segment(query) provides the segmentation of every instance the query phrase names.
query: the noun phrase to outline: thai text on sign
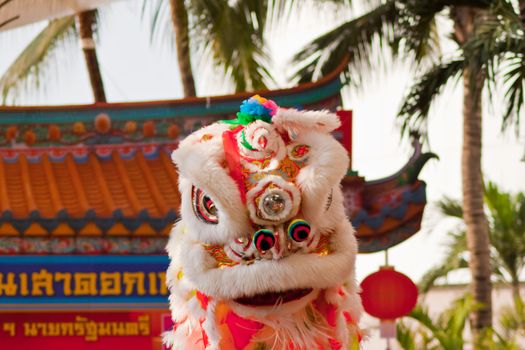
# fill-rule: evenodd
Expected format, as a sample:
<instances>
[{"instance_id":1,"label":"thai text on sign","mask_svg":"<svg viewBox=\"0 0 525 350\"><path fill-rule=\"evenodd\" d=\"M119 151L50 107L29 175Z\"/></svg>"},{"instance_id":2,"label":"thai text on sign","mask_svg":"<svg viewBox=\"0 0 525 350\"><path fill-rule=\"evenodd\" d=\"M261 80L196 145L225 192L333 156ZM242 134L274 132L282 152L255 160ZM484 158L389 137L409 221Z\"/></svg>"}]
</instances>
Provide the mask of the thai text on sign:
<instances>
[{"instance_id":1,"label":"thai text on sign","mask_svg":"<svg viewBox=\"0 0 525 350\"><path fill-rule=\"evenodd\" d=\"M65 305L72 305L70 309L78 310L78 304L89 304L90 309L95 305L99 305L103 309L107 309L106 305L149 304L148 308L154 304L154 308L166 309L167 305L166 270L168 263L168 258L164 256L1 256L0 261L0 310L34 310L31 306L36 304L46 306L59 305L58 309L63 310Z\"/></svg>"}]
</instances>

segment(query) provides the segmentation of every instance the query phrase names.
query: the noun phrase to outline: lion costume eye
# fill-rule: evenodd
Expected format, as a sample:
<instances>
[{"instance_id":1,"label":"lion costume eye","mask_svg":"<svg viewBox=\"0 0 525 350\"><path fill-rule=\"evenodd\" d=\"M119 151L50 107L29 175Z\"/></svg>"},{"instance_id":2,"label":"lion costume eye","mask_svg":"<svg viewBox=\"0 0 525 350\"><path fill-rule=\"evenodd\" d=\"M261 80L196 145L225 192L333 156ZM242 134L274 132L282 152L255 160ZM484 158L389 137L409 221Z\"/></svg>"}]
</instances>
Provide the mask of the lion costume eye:
<instances>
[{"instance_id":1,"label":"lion costume eye","mask_svg":"<svg viewBox=\"0 0 525 350\"><path fill-rule=\"evenodd\" d=\"M213 201L206 193L199 189L194 186L192 188L192 201L194 214L202 221L208 224L218 224L218 210Z\"/></svg>"}]
</instances>

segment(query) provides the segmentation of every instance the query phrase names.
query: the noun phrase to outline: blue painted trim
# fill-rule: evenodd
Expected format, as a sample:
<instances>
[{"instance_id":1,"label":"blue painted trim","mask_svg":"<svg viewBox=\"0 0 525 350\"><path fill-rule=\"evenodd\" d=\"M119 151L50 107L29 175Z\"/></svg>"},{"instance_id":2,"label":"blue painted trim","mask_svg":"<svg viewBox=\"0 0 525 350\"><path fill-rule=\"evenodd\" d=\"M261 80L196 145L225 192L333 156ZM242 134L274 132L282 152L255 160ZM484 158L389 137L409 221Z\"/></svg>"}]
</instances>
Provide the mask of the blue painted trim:
<instances>
[{"instance_id":1,"label":"blue painted trim","mask_svg":"<svg viewBox=\"0 0 525 350\"><path fill-rule=\"evenodd\" d=\"M118 222L122 223L129 231L134 231L140 224L145 222L150 224L155 230L159 231L163 230L166 226L171 225L178 219L176 212L172 210L162 217L150 217L146 208L136 217L122 217L122 209L117 209L112 213L110 217L93 217L93 212L90 208L85 214L84 218L71 218L67 212L62 213L62 218L57 217L52 219L42 218L39 211L35 210L30 213L27 218L21 219L13 219L11 211L0 212L0 223L8 221L21 233L25 231L34 222L40 223L43 227L49 231L53 231L60 222L65 222L78 232L91 221L95 223L102 231L106 231Z\"/></svg>"},{"instance_id":2,"label":"blue painted trim","mask_svg":"<svg viewBox=\"0 0 525 350\"><path fill-rule=\"evenodd\" d=\"M233 114L238 111L240 103L243 98L239 96L239 99L215 102L208 106L203 102L199 101L194 103L190 102L183 104L175 104L168 102L160 102L156 105L149 105L143 106L139 105L119 106L71 106L67 108L43 109L0 110L0 124L17 124L62 123L71 123L79 121L90 122L100 113L107 113L113 121L144 120L170 118L180 118L196 116ZM267 97L273 99L280 105L286 107L295 107L306 104L312 104L338 94L342 87L342 82L338 78L307 91L293 92L288 95L274 95L269 93Z\"/></svg>"},{"instance_id":3,"label":"blue painted trim","mask_svg":"<svg viewBox=\"0 0 525 350\"><path fill-rule=\"evenodd\" d=\"M59 255L55 256L49 255L44 256L0 256L0 271L2 271L1 264L61 264L61 265L69 263L86 264L101 264L105 263L112 264L164 264L167 266L169 262L169 258L167 256L159 255L148 256L136 255L96 255L92 256L86 255Z\"/></svg>"}]
</instances>

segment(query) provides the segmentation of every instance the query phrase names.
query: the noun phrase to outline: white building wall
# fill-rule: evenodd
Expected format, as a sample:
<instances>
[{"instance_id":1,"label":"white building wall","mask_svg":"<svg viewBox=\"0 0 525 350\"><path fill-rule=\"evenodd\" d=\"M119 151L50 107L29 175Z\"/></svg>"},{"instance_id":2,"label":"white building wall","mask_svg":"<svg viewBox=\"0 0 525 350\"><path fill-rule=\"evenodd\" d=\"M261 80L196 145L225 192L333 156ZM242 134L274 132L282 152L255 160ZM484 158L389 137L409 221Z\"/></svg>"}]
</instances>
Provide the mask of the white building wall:
<instances>
[{"instance_id":1,"label":"white building wall","mask_svg":"<svg viewBox=\"0 0 525 350\"><path fill-rule=\"evenodd\" d=\"M451 306L454 300L458 299L468 291L468 285L454 285L450 286L439 286L434 288L425 295L420 296L420 300L428 308L430 313L433 318ZM370 316L365 314L360 325L368 331L369 337L367 341L362 344L362 349L367 350L382 350L387 349L386 340L379 337L379 320ZM508 286L499 285L494 287L493 292L493 313L494 325L498 327L497 323L500 317L500 312L503 307L511 305L513 302L511 290ZM402 349L395 340L391 340L390 350L397 350ZM466 339L470 339L470 331L467 326L465 332ZM525 295L525 285L521 286L522 295ZM523 349L525 349L525 340L523 343ZM465 350L472 349L469 347L465 347Z\"/></svg>"}]
</instances>

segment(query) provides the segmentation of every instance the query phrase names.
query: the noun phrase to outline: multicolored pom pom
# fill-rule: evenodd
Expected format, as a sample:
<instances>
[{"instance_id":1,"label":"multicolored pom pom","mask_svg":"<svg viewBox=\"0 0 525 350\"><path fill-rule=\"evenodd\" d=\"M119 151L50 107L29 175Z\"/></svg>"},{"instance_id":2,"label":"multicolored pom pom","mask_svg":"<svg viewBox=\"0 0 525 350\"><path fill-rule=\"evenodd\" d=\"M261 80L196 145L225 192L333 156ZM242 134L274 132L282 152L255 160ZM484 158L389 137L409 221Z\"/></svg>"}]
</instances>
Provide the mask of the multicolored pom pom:
<instances>
[{"instance_id":1,"label":"multicolored pom pom","mask_svg":"<svg viewBox=\"0 0 525 350\"><path fill-rule=\"evenodd\" d=\"M271 100L266 99L258 95L256 95L248 99L243 101L240 108L240 113L243 113L257 117L257 116L262 117L271 117L275 114L277 110L277 106L275 102Z\"/></svg>"},{"instance_id":2,"label":"multicolored pom pom","mask_svg":"<svg viewBox=\"0 0 525 350\"><path fill-rule=\"evenodd\" d=\"M240 107L240 112L237 113L237 119L233 120L224 120L223 122L230 124L239 125L247 125L257 120L261 120L267 123L272 123L272 118L276 113L278 108L277 104L273 101L262 97L256 94L255 96L243 101Z\"/></svg>"}]
</instances>

